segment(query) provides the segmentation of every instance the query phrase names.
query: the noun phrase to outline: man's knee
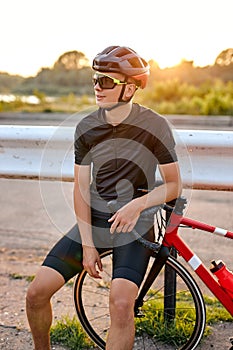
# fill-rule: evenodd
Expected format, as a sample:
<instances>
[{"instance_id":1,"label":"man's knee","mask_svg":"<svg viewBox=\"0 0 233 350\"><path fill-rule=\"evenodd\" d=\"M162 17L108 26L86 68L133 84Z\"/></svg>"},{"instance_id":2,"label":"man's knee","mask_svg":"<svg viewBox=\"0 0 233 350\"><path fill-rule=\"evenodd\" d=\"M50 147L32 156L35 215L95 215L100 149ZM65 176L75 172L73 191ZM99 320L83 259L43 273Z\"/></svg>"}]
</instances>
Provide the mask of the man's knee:
<instances>
[{"instance_id":1,"label":"man's knee","mask_svg":"<svg viewBox=\"0 0 233 350\"><path fill-rule=\"evenodd\" d=\"M123 298L119 296L118 297L110 299L110 306L113 312L117 313L118 314L123 315L124 313L128 314L130 310L132 310L133 305L131 301L132 300L126 299L128 298Z\"/></svg>"},{"instance_id":2,"label":"man's knee","mask_svg":"<svg viewBox=\"0 0 233 350\"><path fill-rule=\"evenodd\" d=\"M54 293L61 288L64 284L64 278L56 271L52 269L42 266L31 283L28 289L26 297L27 304L30 306L38 306L42 305L47 302L49 302Z\"/></svg>"},{"instance_id":3,"label":"man's knee","mask_svg":"<svg viewBox=\"0 0 233 350\"><path fill-rule=\"evenodd\" d=\"M32 282L29 287L27 291L26 298L27 305L32 307L38 305L38 306L46 301L50 300L50 298L48 294L46 293L46 289L43 289L43 287L36 284Z\"/></svg>"},{"instance_id":4,"label":"man's knee","mask_svg":"<svg viewBox=\"0 0 233 350\"><path fill-rule=\"evenodd\" d=\"M135 284L126 280L120 279L121 280L117 280L113 281L112 285L112 289L110 295L110 308L112 317L114 317L117 321L117 319L122 320L126 320L129 318L133 317L133 313L135 300L137 293L138 288Z\"/></svg>"}]
</instances>

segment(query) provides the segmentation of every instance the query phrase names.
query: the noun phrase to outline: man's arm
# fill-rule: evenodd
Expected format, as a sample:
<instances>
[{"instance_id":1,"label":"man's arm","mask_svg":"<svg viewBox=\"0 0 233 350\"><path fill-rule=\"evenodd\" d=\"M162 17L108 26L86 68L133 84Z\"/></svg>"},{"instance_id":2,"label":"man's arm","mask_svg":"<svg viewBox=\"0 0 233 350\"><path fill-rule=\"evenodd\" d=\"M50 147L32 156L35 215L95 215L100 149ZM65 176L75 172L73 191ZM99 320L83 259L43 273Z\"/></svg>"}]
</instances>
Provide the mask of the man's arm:
<instances>
[{"instance_id":1,"label":"man's arm","mask_svg":"<svg viewBox=\"0 0 233 350\"><path fill-rule=\"evenodd\" d=\"M101 272L102 268L101 260L97 251L94 245L92 237L91 212L90 201L90 189L91 169L91 165L79 165L75 164L74 171L74 210L76 215L77 221L79 228L82 241L83 251L83 265L85 269L91 276L96 278L100 278L98 270L96 268L96 264Z\"/></svg>"},{"instance_id":2,"label":"man's arm","mask_svg":"<svg viewBox=\"0 0 233 350\"><path fill-rule=\"evenodd\" d=\"M84 165L76 165L75 163L74 172L74 209L79 227L83 245L93 246L92 236L91 223L90 195L90 166L88 165L82 166Z\"/></svg>"},{"instance_id":3,"label":"man's arm","mask_svg":"<svg viewBox=\"0 0 233 350\"><path fill-rule=\"evenodd\" d=\"M109 221L112 222L110 232L113 233L114 231L119 232L130 232L134 227L140 215L141 211L153 206L159 205L163 203L168 202L180 196L182 188L182 184L181 180L179 167L178 162L174 162L158 166L163 180L162 185L155 188L147 194L141 197L134 199L130 202L124 206L113 215Z\"/></svg>"},{"instance_id":4,"label":"man's arm","mask_svg":"<svg viewBox=\"0 0 233 350\"><path fill-rule=\"evenodd\" d=\"M161 204L170 201L179 197L181 193L182 189L182 183L181 179L179 165L178 162L176 162L165 164L159 166L160 173L162 177L163 184L159 186L154 189L146 195L138 199L142 199L141 203L144 205L144 209L152 206Z\"/></svg>"}]
</instances>

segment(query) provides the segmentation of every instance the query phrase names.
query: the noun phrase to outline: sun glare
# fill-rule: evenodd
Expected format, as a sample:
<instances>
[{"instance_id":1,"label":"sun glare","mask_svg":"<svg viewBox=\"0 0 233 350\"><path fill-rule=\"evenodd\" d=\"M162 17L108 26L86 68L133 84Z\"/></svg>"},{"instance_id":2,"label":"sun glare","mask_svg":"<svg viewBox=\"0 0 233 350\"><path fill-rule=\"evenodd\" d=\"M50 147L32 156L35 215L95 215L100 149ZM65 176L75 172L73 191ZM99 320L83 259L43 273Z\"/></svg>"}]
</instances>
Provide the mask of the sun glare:
<instances>
[{"instance_id":1,"label":"sun glare","mask_svg":"<svg viewBox=\"0 0 233 350\"><path fill-rule=\"evenodd\" d=\"M167 50L157 47L154 53L150 52L147 56L147 59L152 59L158 64L161 69L165 68L175 66L179 64L183 61L193 61L193 66L201 66L201 67L214 64L215 60L221 51L225 49L224 47L222 48L214 47L210 50L206 50L206 49L199 46L194 47L182 47L179 49L174 50L173 48ZM145 50L146 52L146 47Z\"/></svg>"}]
</instances>

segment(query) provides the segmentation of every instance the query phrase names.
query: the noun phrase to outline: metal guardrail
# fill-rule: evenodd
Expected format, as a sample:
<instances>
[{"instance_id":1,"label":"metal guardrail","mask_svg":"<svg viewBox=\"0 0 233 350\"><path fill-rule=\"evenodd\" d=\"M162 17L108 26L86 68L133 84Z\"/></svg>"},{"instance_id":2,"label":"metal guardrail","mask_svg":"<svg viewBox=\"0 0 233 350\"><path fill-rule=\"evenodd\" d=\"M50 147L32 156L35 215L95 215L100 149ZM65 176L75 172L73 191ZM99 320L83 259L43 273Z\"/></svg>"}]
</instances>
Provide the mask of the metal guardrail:
<instances>
[{"instance_id":1,"label":"metal guardrail","mask_svg":"<svg viewBox=\"0 0 233 350\"><path fill-rule=\"evenodd\" d=\"M61 181L73 181L73 164L74 160L73 151L74 127L34 126L5 125L0 127L0 177L4 178L39 179L49 179ZM177 144L178 155L181 167L181 172L183 183L185 188L220 190L233 190L233 131L187 130L174 130L174 134Z\"/></svg>"}]
</instances>

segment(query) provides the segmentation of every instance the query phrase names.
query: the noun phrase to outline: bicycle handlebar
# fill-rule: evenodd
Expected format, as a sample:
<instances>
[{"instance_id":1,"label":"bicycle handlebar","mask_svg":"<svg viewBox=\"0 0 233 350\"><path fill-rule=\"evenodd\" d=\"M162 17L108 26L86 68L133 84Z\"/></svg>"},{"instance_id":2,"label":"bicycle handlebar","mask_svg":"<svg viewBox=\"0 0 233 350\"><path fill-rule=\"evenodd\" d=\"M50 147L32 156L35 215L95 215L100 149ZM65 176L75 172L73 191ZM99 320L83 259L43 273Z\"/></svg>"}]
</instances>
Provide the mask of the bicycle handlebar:
<instances>
[{"instance_id":1,"label":"bicycle handlebar","mask_svg":"<svg viewBox=\"0 0 233 350\"><path fill-rule=\"evenodd\" d=\"M169 205L165 203L161 205L148 208L141 212L140 217L141 219L150 220L153 225L154 219L154 217L156 213L159 209L160 208L164 209L167 213L172 213L173 211L177 214L182 215L184 209L187 202L186 198L181 197L176 200L176 204L175 207ZM151 242L145 239L134 229L131 232L135 237L137 241L139 241L145 248L149 248L151 250L157 253L161 245L157 242ZM113 200L108 202L108 206L110 210L113 214L122 207L121 206L117 201L118 200Z\"/></svg>"},{"instance_id":2,"label":"bicycle handlebar","mask_svg":"<svg viewBox=\"0 0 233 350\"><path fill-rule=\"evenodd\" d=\"M147 219L154 216L160 207L161 208L168 212L172 212L174 209L173 207L166 204L162 204L164 205L153 206L146 209L141 212L140 217L140 218L145 219ZM122 207L121 206L117 201L118 200L111 200L113 201L109 201L108 204L107 204L110 210L113 214Z\"/></svg>"},{"instance_id":3,"label":"bicycle handlebar","mask_svg":"<svg viewBox=\"0 0 233 350\"><path fill-rule=\"evenodd\" d=\"M185 197L179 197L167 203L162 204L160 207L164 209L166 212L171 213L173 210L176 214L181 215L183 214L183 211L187 203L187 201ZM142 193L146 193L144 194L151 192L151 190L146 189L142 188L138 188L137 190ZM157 181L156 184L157 187L164 183L161 181ZM151 208L147 209L145 210L151 210Z\"/></svg>"}]
</instances>

